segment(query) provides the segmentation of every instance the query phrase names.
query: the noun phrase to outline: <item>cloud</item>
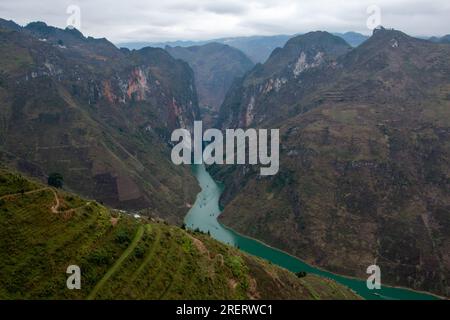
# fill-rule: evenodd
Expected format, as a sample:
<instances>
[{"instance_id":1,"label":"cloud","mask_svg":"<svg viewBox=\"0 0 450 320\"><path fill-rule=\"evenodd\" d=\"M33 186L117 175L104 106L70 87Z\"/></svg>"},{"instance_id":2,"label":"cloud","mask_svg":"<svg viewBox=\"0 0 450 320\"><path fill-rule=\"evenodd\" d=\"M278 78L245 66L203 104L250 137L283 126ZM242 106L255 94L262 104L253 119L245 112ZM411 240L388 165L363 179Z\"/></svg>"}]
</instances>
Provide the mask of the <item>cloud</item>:
<instances>
[{"instance_id":1,"label":"cloud","mask_svg":"<svg viewBox=\"0 0 450 320\"><path fill-rule=\"evenodd\" d=\"M442 35L450 33L450 3L446 0L427 1L423 0L348 0L339 2L334 0L162 0L131 0L123 1L101 0L40 0L38 7L34 0L17 0L1 3L1 18L11 19L21 24L40 20L59 27L65 27L68 16L66 10L69 5L78 5L81 10L81 30L84 34L99 37L106 37L114 42L133 41L196 40L233 36L287 34L301 33L313 30L326 30L336 32L355 31L369 34L366 24L368 17L366 10L372 4L378 5L382 13L382 24L388 27L392 27L414 35Z\"/></svg>"},{"instance_id":2,"label":"cloud","mask_svg":"<svg viewBox=\"0 0 450 320\"><path fill-rule=\"evenodd\" d=\"M248 7L244 1L239 2L235 1L234 2L226 1L209 1L203 6L203 10L218 14L231 14L239 16L243 16L247 13L249 8Z\"/></svg>"}]
</instances>

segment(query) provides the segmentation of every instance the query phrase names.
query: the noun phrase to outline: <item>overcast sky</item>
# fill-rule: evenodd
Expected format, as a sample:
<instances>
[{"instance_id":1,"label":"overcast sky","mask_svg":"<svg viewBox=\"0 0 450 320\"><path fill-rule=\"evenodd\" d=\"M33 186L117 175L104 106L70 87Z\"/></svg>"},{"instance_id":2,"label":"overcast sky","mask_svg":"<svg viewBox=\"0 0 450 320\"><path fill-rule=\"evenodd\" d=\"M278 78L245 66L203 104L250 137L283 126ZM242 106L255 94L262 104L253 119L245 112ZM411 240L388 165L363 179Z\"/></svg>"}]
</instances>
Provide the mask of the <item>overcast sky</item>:
<instances>
[{"instance_id":1,"label":"overcast sky","mask_svg":"<svg viewBox=\"0 0 450 320\"><path fill-rule=\"evenodd\" d=\"M372 5L377 5L381 10L381 24L387 27L392 27L413 35L441 35L450 34L450 0L344 0L340 1L332 0L124 0L120 1L108 0L14 0L10 1L2 0L0 4L0 18L11 19L22 25L32 21L39 20L58 27L66 27L69 16L66 12L69 5L77 5L81 12L81 31L86 35L97 37L105 37L114 42L137 41L202 40L214 38L233 36L288 34L302 33L314 30L324 30L334 32L356 31L367 34L371 32L366 25L370 14L366 10Z\"/></svg>"}]
</instances>

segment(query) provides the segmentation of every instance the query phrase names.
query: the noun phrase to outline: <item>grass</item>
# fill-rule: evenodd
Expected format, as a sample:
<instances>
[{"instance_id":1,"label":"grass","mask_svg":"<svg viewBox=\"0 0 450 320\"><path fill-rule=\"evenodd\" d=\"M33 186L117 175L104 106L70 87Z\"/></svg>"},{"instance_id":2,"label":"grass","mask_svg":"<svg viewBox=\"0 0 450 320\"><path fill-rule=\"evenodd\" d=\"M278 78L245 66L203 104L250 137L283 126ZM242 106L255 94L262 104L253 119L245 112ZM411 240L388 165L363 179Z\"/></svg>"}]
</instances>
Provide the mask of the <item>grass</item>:
<instances>
[{"instance_id":1,"label":"grass","mask_svg":"<svg viewBox=\"0 0 450 320\"><path fill-rule=\"evenodd\" d=\"M97 284L94 288L92 292L88 295L87 299L90 300L94 299L97 294L102 288L105 284L112 276L121 266L124 260L128 258L128 257L133 251L136 247L138 243L141 239L144 233L144 226L139 226L135 236L132 242L128 248L124 252L120 257Z\"/></svg>"},{"instance_id":2,"label":"grass","mask_svg":"<svg viewBox=\"0 0 450 320\"><path fill-rule=\"evenodd\" d=\"M145 218L135 219L130 215L117 213L93 201L88 201L60 190L55 191L60 203L59 209L52 213L51 207L55 204L54 190L2 169L0 174L2 198L0 202L0 299L226 299L271 298L304 299L343 297L336 287L345 292L348 298L358 298L347 289L329 281L312 276L299 279L293 274L254 257L249 256L234 248L221 244L205 234L188 231L163 223L157 223ZM66 270L69 265L79 265L81 270L81 290L69 290L66 286L67 275ZM17 194L24 187L26 192Z\"/></svg>"}]
</instances>

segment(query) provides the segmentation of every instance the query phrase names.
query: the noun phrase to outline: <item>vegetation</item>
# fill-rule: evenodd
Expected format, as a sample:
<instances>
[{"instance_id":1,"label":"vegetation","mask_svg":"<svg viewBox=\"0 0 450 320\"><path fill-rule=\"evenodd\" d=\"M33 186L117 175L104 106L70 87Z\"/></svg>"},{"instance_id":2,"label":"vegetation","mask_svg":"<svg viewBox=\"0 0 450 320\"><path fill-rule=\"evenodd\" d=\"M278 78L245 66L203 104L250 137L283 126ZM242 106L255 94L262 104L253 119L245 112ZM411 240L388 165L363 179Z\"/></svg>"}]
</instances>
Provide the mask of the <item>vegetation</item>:
<instances>
[{"instance_id":1,"label":"vegetation","mask_svg":"<svg viewBox=\"0 0 450 320\"><path fill-rule=\"evenodd\" d=\"M62 188L63 186L64 180L62 175L58 173L51 173L48 178L48 185L57 188Z\"/></svg>"},{"instance_id":2,"label":"vegetation","mask_svg":"<svg viewBox=\"0 0 450 320\"><path fill-rule=\"evenodd\" d=\"M247 298L302 299L357 299L358 297L349 290L329 280L311 276L300 279L286 270L275 267L259 259L244 254L236 249L217 242L207 235L184 230L164 223L158 223L146 218L136 219L127 214L108 209L95 202L87 201L62 191L56 191L3 169L0 172L1 189L0 212L0 299L243 299ZM69 265L78 265L81 269L81 290L70 290L66 288L66 270ZM56 197L61 204L55 208ZM27 190L22 194L16 194L21 189Z\"/></svg>"}]
</instances>

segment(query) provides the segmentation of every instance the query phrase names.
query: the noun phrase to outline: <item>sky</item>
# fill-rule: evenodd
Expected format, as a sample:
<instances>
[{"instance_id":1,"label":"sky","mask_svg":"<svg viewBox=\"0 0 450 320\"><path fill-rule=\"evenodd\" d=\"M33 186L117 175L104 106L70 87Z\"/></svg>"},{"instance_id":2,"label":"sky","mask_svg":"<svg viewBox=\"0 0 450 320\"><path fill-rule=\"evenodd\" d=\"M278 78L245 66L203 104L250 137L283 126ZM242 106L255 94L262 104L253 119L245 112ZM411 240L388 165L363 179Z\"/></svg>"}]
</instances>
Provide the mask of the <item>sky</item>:
<instances>
[{"instance_id":1,"label":"sky","mask_svg":"<svg viewBox=\"0 0 450 320\"><path fill-rule=\"evenodd\" d=\"M76 26L86 35L98 38L104 37L116 43L141 41L146 42L182 40L204 40L225 37L260 35L295 34L318 30L333 32L353 31L370 34L375 22L387 27L394 28L416 36L441 36L450 33L450 1L446 0L314 0L128 0L117 1L111 0L17 0L10 1L0 0L0 18L11 20L23 25L33 21L43 21L50 25L65 28L68 23Z\"/></svg>"}]
</instances>

